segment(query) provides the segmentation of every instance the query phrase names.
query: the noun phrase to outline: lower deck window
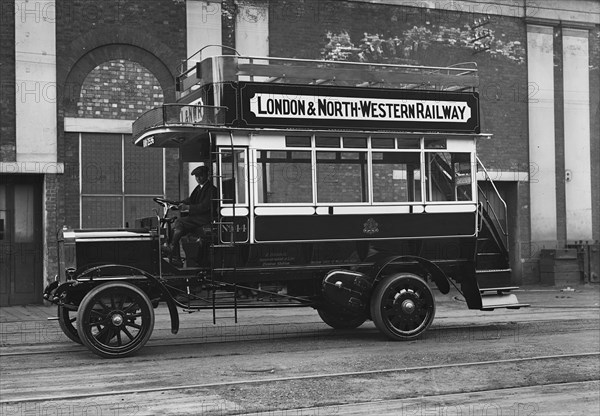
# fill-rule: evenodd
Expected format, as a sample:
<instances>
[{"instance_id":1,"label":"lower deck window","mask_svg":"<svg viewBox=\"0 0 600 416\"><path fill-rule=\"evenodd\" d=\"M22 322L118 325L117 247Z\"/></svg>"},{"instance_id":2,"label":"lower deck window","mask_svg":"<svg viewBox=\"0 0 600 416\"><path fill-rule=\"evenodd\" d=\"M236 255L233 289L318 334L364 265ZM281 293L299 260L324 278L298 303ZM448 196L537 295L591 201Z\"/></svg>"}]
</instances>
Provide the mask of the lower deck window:
<instances>
[{"instance_id":1,"label":"lower deck window","mask_svg":"<svg viewBox=\"0 0 600 416\"><path fill-rule=\"evenodd\" d=\"M318 151L316 158L317 163L316 167L317 183L317 202L321 203L336 202L368 202L366 163L366 152L332 152Z\"/></svg>"},{"instance_id":2,"label":"lower deck window","mask_svg":"<svg viewBox=\"0 0 600 416\"><path fill-rule=\"evenodd\" d=\"M372 155L373 177L373 202L408 202L421 201L420 164L420 158L419 153L374 152Z\"/></svg>"},{"instance_id":3,"label":"lower deck window","mask_svg":"<svg viewBox=\"0 0 600 416\"><path fill-rule=\"evenodd\" d=\"M258 151L257 167L258 203L312 203L313 197L312 186L311 151Z\"/></svg>"}]
</instances>

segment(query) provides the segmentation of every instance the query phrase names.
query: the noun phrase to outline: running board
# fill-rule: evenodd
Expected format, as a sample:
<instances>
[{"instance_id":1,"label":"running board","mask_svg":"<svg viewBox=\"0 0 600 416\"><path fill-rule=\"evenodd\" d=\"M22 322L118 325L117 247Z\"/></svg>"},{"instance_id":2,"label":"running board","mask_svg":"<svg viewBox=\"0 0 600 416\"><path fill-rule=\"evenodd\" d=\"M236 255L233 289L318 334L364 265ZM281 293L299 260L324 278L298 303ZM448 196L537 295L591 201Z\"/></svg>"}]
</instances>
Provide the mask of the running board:
<instances>
[{"instance_id":1,"label":"running board","mask_svg":"<svg viewBox=\"0 0 600 416\"><path fill-rule=\"evenodd\" d=\"M515 294L509 293L510 291L519 288L513 286L511 287L503 287L480 289L481 298L482 300L482 306L479 310L486 311L492 311L497 308L515 309L519 309L522 307L529 307L529 304L519 303L519 302Z\"/></svg>"}]
</instances>

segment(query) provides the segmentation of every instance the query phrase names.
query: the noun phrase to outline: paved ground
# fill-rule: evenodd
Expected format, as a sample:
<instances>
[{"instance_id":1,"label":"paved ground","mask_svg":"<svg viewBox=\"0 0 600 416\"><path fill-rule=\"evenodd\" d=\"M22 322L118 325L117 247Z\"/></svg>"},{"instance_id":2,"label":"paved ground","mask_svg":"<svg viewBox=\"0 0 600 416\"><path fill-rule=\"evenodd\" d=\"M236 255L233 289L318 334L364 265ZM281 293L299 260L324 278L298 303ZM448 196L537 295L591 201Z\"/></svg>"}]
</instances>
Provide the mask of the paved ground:
<instances>
[{"instance_id":1,"label":"paved ground","mask_svg":"<svg viewBox=\"0 0 600 416\"><path fill-rule=\"evenodd\" d=\"M600 414L600 286L578 286L574 290L537 286L526 287L516 291L520 302L532 304L530 308L485 312L468 310L454 290L448 296L436 293L437 315L431 327L421 339L408 342L389 342L378 332L371 321L352 331L333 331L325 325L312 308L240 310L238 325L233 322L231 311L218 311L216 326L209 310L191 314L180 311L181 329L177 335L171 335L167 309L162 306L157 309L155 330L148 344L137 355L117 360L104 360L66 338L55 321L46 320L56 315L56 306L35 305L0 309L0 415L58 414L181 415L268 414L273 416L345 414L418 415L575 415Z\"/></svg>"}]
</instances>

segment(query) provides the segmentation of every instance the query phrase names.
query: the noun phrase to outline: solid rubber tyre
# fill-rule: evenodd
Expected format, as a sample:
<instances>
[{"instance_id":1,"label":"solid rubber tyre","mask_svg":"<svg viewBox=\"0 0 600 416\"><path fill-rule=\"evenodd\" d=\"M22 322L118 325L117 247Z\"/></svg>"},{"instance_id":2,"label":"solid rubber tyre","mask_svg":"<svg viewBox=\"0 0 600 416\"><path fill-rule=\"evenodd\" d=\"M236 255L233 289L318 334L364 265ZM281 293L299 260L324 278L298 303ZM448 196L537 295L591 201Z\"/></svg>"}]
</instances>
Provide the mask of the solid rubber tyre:
<instances>
[{"instance_id":1,"label":"solid rubber tyre","mask_svg":"<svg viewBox=\"0 0 600 416\"><path fill-rule=\"evenodd\" d=\"M372 295L370 309L372 318L376 326L384 335L393 340L409 340L419 337L431 324L435 315L435 298L427 283L419 276L409 273L400 273L385 277L376 287Z\"/></svg>"},{"instance_id":2,"label":"solid rubber tyre","mask_svg":"<svg viewBox=\"0 0 600 416\"><path fill-rule=\"evenodd\" d=\"M94 353L105 358L119 358L131 355L143 347L150 337L154 326L154 310L148 297L141 289L134 285L126 282L109 282L93 288L83 299L79 307L77 317L77 332L83 344Z\"/></svg>"},{"instance_id":3,"label":"solid rubber tyre","mask_svg":"<svg viewBox=\"0 0 600 416\"><path fill-rule=\"evenodd\" d=\"M321 308L317 310L319 315L324 322L331 327L335 329L354 329L359 327L365 322L367 318L361 315L357 315L341 312L334 311L329 308Z\"/></svg>"},{"instance_id":4,"label":"solid rubber tyre","mask_svg":"<svg viewBox=\"0 0 600 416\"><path fill-rule=\"evenodd\" d=\"M76 324L77 317L77 312L64 307L59 305L57 313L58 317L59 325L64 334L71 340L76 343L83 344L78 334Z\"/></svg>"}]
</instances>

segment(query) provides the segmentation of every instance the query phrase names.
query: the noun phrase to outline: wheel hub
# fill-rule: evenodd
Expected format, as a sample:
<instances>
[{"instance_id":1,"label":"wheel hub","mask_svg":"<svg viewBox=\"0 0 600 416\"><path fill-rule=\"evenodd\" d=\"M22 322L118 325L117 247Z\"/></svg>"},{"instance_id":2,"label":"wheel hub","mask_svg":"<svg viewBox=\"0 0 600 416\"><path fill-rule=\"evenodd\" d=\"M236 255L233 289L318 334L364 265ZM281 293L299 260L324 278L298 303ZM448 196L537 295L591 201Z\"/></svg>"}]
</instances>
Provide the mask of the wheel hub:
<instances>
[{"instance_id":1,"label":"wheel hub","mask_svg":"<svg viewBox=\"0 0 600 416\"><path fill-rule=\"evenodd\" d=\"M120 326L123 324L124 320L123 316L121 314L117 313L113 315L112 314L111 321L114 326Z\"/></svg>"},{"instance_id":2,"label":"wheel hub","mask_svg":"<svg viewBox=\"0 0 600 416\"><path fill-rule=\"evenodd\" d=\"M416 307L415 303L410 299L406 299L402 302L401 307L403 312L407 314L411 314L415 311Z\"/></svg>"}]
</instances>

